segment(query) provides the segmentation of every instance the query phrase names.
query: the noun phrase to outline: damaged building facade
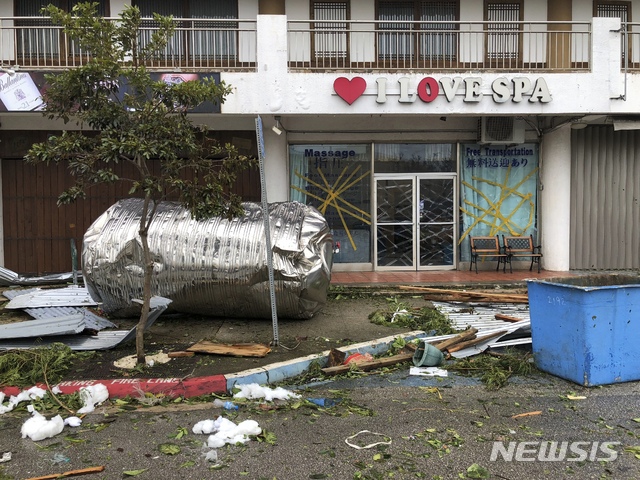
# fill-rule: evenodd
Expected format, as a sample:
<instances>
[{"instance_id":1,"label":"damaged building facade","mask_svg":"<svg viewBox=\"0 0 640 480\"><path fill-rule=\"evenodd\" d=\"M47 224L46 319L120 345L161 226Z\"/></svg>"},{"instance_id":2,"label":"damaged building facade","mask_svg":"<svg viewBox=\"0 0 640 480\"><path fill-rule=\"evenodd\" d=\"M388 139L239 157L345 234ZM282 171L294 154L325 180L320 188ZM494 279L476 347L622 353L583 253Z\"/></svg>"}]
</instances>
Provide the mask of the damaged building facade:
<instances>
[{"instance_id":1,"label":"damaged building facade","mask_svg":"<svg viewBox=\"0 0 640 480\"><path fill-rule=\"evenodd\" d=\"M183 81L206 75L230 84L234 92L222 106L195 112L198 121L213 127L219 140L233 142L244 154L257 155L255 117L262 118L268 202L297 201L314 207L326 217L334 240L333 269L356 271L468 269L470 236L532 235L543 250L542 267L548 270L640 268L640 148L640 25L631 21L640 1L558 0L309 1L287 0L131 0L147 17L156 12L174 17L178 31L162 58L148 67L164 81ZM19 273L42 274L70 270L70 239L80 243L88 226L116 201L126 195L127 188L95 190L83 203L57 208L56 197L69 180L63 167L29 166L22 159L30 145L67 126L44 119L39 111L45 73L76 66L83 58L47 19L40 18L41 0L14 0L0 4L0 155L2 182L1 265ZM260 180L256 171L246 173L237 191L249 201L260 199ZM102 14L115 18L129 1L99 0ZM68 9L76 0L58 0L55 4Z\"/></svg>"}]
</instances>

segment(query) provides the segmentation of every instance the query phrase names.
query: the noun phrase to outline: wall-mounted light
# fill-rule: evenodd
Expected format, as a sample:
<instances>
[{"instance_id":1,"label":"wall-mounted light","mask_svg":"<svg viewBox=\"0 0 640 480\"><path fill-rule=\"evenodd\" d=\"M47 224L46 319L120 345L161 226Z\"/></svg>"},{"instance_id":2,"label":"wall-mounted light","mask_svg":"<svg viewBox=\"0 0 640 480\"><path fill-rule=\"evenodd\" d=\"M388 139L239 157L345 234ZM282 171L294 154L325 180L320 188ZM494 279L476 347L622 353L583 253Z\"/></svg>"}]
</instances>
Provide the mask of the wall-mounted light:
<instances>
[{"instance_id":1,"label":"wall-mounted light","mask_svg":"<svg viewBox=\"0 0 640 480\"><path fill-rule=\"evenodd\" d=\"M588 125L588 123L579 121L575 122L572 122L571 125L571 129L577 130L586 128Z\"/></svg>"},{"instance_id":2,"label":"wall-mounted light","mask_svg":"<svg viewBox=\"0 0 640 480\"><path fill-rule=\"evenodd\" d=\"M0 66L0 72L2 72L7 74L10 76L14 76L16 73L14 69Z\"/></svg>"},{"instance_id":3,"label":"wall-mounted light","mask_svg":"<svg viewBox=\"0 0 640 480\"><path fill-rule=\"evenodd\" d=\"M272 128L272 131L276 133L277 135L281 135L283 133L283 129L280 123L281 116L277 116L275 117L276 123Z\"/></svg>"}]
</instances>

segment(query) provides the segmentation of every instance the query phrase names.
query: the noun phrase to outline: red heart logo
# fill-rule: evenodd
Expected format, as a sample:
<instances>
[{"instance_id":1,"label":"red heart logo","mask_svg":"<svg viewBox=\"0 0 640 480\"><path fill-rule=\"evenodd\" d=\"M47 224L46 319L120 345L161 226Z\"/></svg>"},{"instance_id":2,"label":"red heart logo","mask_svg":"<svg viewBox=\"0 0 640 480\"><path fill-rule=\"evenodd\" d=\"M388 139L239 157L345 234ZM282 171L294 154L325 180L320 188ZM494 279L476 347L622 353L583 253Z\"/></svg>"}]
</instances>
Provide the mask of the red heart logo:
<instances>
[{"instance_id":1,"label":"red heart logo","mask_svg":"<svg viewBox=\"0 0 640 480\"><path fill-rule=\"evenodd\" d=\"M356 77L350 80L345 77L339 77L334 82L334 90L337 94L340 97L350 105L362 95L366 88L366 81L361 77Z\"/></svg>"}]
</instances>

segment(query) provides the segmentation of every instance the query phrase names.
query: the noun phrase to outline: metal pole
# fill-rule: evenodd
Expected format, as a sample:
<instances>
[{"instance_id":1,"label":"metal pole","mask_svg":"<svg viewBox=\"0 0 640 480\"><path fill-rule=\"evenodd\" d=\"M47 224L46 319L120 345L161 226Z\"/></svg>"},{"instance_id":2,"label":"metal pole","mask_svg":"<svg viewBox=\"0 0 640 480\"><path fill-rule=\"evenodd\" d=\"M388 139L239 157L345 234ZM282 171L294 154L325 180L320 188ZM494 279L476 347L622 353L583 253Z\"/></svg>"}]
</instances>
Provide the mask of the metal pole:
<instances>
[{"instance_id":1,"label":"metal pole","mask_svg":"<svg viewBox=\"0 0 640 480\"><path fill-rule=\"evenodd\" d=\"M259 162L261 186L261 195L264 225L266 249L266 255L268 271L270 299L271 307L273 331L273 338L272 345L277 347L279 342L278 327L278 322L276 304L271 242L270 235L270 218L266 190L266 185L264 169L264 157L265 159L262 121L259 115L256 120L256 130L258 149Z\"/></svg>"}]
</instances>

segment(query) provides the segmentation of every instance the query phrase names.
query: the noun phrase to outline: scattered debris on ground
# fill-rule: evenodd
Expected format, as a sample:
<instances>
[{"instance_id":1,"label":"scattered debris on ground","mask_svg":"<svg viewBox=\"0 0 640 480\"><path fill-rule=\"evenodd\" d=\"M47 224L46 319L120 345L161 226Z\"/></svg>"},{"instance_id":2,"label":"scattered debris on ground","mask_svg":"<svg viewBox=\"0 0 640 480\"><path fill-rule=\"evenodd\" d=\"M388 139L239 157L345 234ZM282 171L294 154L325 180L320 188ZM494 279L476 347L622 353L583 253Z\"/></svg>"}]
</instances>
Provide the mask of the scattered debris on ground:
<instances>
[{"instance_id":1,"label":"scattered debris on ground","mask_svg":"<svg viewBox=\"0 0 640 480\"><path fill-rule=\"evenodd\" d=\"M493 352L486 353L470 358L458 359L443 368L461 375L479 377L482 383L490 390L495 390L504 387L512 375L529 375L537 370L533 362L532 354L529 352L525 352L517 350L509 350L503 353Z\"/></svg>"},{"instance_id":2,"label":"scattered debris on ground","mask_svg":"<svg viewBox=\"0 0 640 480\"><path fill-rule=\"evenodd\" d=\"M186 349L187 352L191 352L213 354L229 356L250 357L264 357L271 352L271 348L267 345L251 343L241 344L228 344L218 343L206 340L202 340Z\"/></svg>"},{"instance_id":3,"label":"scattered debris on ground","mask_svg":"<svg viewBox=\"0 0 640 480\"><path fill-rule=\"evenodd\" d=\"M373 312L369 316L369 320L373 323L378 325L408 328L429 332L434 335L444 335L458 332L459 330L454 327L448 317L431 305L420 307L413 307L407 303L401 301L396 297L391 297L387 299L387 307L383 309L379 309Z\"/></svg>"},{"instance_id":4,"label":"scattered debris on ground","mask_svg":"<svg viewBox=\"0 0 640 480\"><path fill-rule=\"evenodd\" d=\"M135 369L139 367L137 360L137 355L133 354L119 359L114 362L114 366L118 368L125 369ZM145 356L145 365L152 367L155 364L160 364L169 362L171 359L169 355L162 352L154 354Z\"/></svg>"},{"instance_id":5,"label":"scattered debris on ground","mask_svg":"<svg viewBox=\"0 0 640 480\"><path fill-rule=\"evenodd\" d=\"M61 380L77 356L68 346L60 343L54 343L53 345L23 350L12 350L5 352L0 352L0 385L9 385L21 387L27 387L43 382L53 384Z\"/></svg>"},{"instance_id":6,"label":"scattered debris on ground","mask_svg":"<svg viewBox=\"0 0 640 480\"><path fill-rule=\"evenodd\" d=\"M529 299L527 294L509 293L505 294L501 293L496 293L473 291L458 290L410 286L400 286L399 289L418 292L427 292L424 296L425 300L438 301L443 301L466 302L470 301L480 303L528 303Z\"/></svg>"},{"instance_id":7,"label":"scattered debris on ground","mask_svg":"<svg viewBox=\"0 0 640 480\"><path fill-rule=\"evenodd\" d=\"M117 326L90 309L95 306L86 288L73 285L63 288L43 290L39 289L9 290L2 294L11 301L3 308L20 309L35 318L0 326L0 350L27 349L59 343L63 343L73 350L101 350L113 348L121 343L125 343L134 340L137 326L128 330L108 330ZM168 307L171 301L162 297L151 297L151 308L145 328L149 328ZM141 303L134 299L134 303Z\"/></svg>"}]
</instances>

